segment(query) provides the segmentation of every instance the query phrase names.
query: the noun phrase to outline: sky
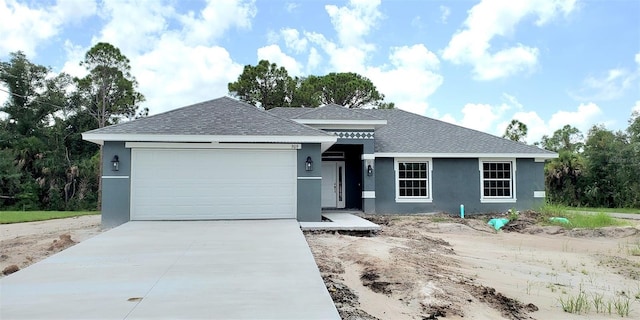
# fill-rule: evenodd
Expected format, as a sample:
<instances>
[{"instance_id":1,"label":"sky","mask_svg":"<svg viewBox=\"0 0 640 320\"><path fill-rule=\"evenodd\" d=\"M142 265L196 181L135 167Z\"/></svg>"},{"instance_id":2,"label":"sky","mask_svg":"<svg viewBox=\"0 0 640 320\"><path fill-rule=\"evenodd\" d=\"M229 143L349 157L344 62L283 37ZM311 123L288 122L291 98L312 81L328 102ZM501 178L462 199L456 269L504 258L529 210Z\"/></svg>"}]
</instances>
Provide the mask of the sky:
<instances>
[{"instance_id":1,"label":"sky","mask_svg":"<svg viewBox=\"0 0 640 320\"><path fill-rule=\"evenodd\" d=\"M585 133L594 125L601 124L612 130L624 130L634 110L640 111L640 0L528 0L522 1L502 0L458 1L380 0L322 1L280 0L58 0L30 1L0 0L0 61L8 61L10 52L23 51L32 62L51 67L53 73L64 72L80 77L86 72L79 64L86 52L98 42L110 42L131 60L132 71L146 100L143 104L153 114L228 95L227 84L236 80L245 65L256 65L259 60L266 59L286 68L291 76L322 75L332 72L355 72L369 78L388 101L405 110L500 136L512 118L524 122L529 128L528 142L532 143L569 123ZM0 101L7 100L7 94L0 91Z\"/></svg>"}]
</instances>

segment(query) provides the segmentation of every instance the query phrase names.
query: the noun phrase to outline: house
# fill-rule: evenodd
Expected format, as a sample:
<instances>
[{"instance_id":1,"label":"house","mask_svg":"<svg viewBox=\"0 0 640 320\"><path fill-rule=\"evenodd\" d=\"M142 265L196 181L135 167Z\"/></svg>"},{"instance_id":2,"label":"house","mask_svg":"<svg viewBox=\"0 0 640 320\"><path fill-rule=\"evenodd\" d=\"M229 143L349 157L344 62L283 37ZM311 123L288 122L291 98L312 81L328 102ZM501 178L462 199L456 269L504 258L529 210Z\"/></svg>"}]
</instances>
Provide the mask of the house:
<instances>
[{"instance_id":1,"label":"house","mask_svg":"<svg viewBox=\"0 0 640 320\"><path fill-rule=\"evenodd\" d=\"M510 208L525 209L541 204L545 196L543 169L545 160L556 157L556 153L400 110L375 110L349 109L334 104L315 108L277 108L265 111L227 96L159 114L82 133L84 139L103 145L102 216L104 226L114 226L132 220L174 220L294 218L300 221L320 221L322 209L355 209L370 213L413 213L440 212L457 213L462 203L468 213L505 211Z\"/></svg>"}]
</instances>

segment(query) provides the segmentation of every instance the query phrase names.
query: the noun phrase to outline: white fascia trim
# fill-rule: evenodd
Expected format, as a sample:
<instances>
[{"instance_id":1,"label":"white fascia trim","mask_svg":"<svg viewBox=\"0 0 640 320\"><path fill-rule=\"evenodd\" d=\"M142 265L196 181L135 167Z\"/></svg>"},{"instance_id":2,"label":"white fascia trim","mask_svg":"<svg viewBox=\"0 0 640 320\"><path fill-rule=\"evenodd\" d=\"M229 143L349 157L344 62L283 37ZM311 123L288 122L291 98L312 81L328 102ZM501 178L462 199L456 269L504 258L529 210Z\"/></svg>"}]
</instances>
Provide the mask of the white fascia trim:
<instances>
[{"instance_id":1,"label":"white fascia trim","mask_svg":"<svg viewBox=\"0 0 640 320\"><path fill-rule=\"evenodd\" d=\"M322 177L312 176L300 176L296 178L299 180L322 180Z\"/></svg>"},{"instance_id":2,"label":"white fascia trim","mask_svg":"<svg viewBox=\"0 0 640 320\"><path fill-rule=\"evenodd\" d=\"M100 178L105 179L129 179L129 176L103 176Z\"/></svg>"},{"instance_id":3,"label":"white fascia trim","mask_svg":"<svg viewBox=\"0 0 640 320\"><path fill-rule=\"evenodd\" d=\"M373 160L375 159L375 155L373 154L362 154L361 156L361 160Z\"/></svg>"},{"instance_id":4,"label":"white fascia trim","mask_svg":"<svg viewBox=\"0 0 640 320\"><path fill-rule=\"evenodd\" d=\"M494 160L497 158L523 158L546 159L558 158L558 154L532 154L518 153L508 154L476 153L375 153L375 158L394 158L398 157L407 158L485 158Z\"/></svg>"},{"instance_id":5,"label":"white fascia trim","mask_svg":"<svg viewBox=\"0 0 640 320\"><path fill-rule=\"evenodd\" d=\"M375 191L362 191L362 198L367 199L374 199L376 198L375 193Z\"/></svg>"},{"instance_id":6,"label":"white fascia trim","mask_svg":"<svg viewBox=\"0 0 640 320\"><path fill-rule=\"evenodd\" d=\"M480 201L482 203L516 203L517 201L517 199L513 198L502 199L500 198L481 198Z\"/></svg>"},{"instance_id":7,"label":"white fascia trim","mask_svg":"<svg viewBox=\"0 0 640 320\"><path fill-rule=\"evenodd\" d=\"M206 143L179 143L133 142L125 142L125 148L139 148L162 149L258 149L281 150L294 150L301 149L301 144L243 144L227 143L221 144L216 142Z\"/></svg>"},{"instance_id":8,"label":"white fascia trim","mask_svg":"<svg viewBox=\"0 0 640 320\"><path fill-rule=\"evenodd\" d=\"M272 143L328 143L333 144L337 141L337 137L332 135L320 136L278 136L260 135L256 136L232 135L184 135L150 134L109 134L83 133L82 136L84 140L90 141L96 143L101 144L105 141L134 141L157 142L216 142L261 143L265 142Z\"/></svg>"}]
</instances>

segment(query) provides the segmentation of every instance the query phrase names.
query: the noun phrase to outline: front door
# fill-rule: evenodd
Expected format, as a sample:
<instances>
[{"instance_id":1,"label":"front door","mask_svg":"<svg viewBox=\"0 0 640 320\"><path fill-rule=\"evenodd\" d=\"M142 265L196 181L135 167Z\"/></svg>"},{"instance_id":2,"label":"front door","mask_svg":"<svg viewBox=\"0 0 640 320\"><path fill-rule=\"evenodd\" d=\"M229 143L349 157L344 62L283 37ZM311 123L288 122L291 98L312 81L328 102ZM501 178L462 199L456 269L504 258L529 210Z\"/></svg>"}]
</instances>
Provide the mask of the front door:
<instances>
[{"instance_id":1,"label":"front door","mask_svg":"<svg viewBox=\"0 0 640 320\"><path fill-rule=\"evenodd\" d=\"M345 208L345 165L344 161L322 161L322 187L321 191L322 195L321 202L323 208Z\"/></svg>"}]
</instances>

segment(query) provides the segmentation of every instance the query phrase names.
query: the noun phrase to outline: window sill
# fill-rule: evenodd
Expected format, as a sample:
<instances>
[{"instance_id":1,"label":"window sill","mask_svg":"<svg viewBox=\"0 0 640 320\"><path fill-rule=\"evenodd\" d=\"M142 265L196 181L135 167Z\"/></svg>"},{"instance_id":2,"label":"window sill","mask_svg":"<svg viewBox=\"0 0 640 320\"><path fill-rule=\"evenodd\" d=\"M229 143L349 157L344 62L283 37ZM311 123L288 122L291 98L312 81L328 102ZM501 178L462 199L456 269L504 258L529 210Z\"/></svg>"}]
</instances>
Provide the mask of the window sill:
<instances>
[{"instance_id":1,"label":"window sill","mask_svg":"<svg viewBox=\"0 0 640 320\"><path fill-rule=\"evenodd\" d=\"M480 201L482 203L516 203L517 201L517 199L513 198L481 198Z\"/></svg>"},{"instance_id":2,"label":"window sill","mask_svg":"<svg viewBox=\"0 0 640 320\"><path fill-rule=\"evenodd\" d=\"M432 203L432 199L418 198L396 198L395 201L397 203Z\"/></svg>"}]
</instances>

